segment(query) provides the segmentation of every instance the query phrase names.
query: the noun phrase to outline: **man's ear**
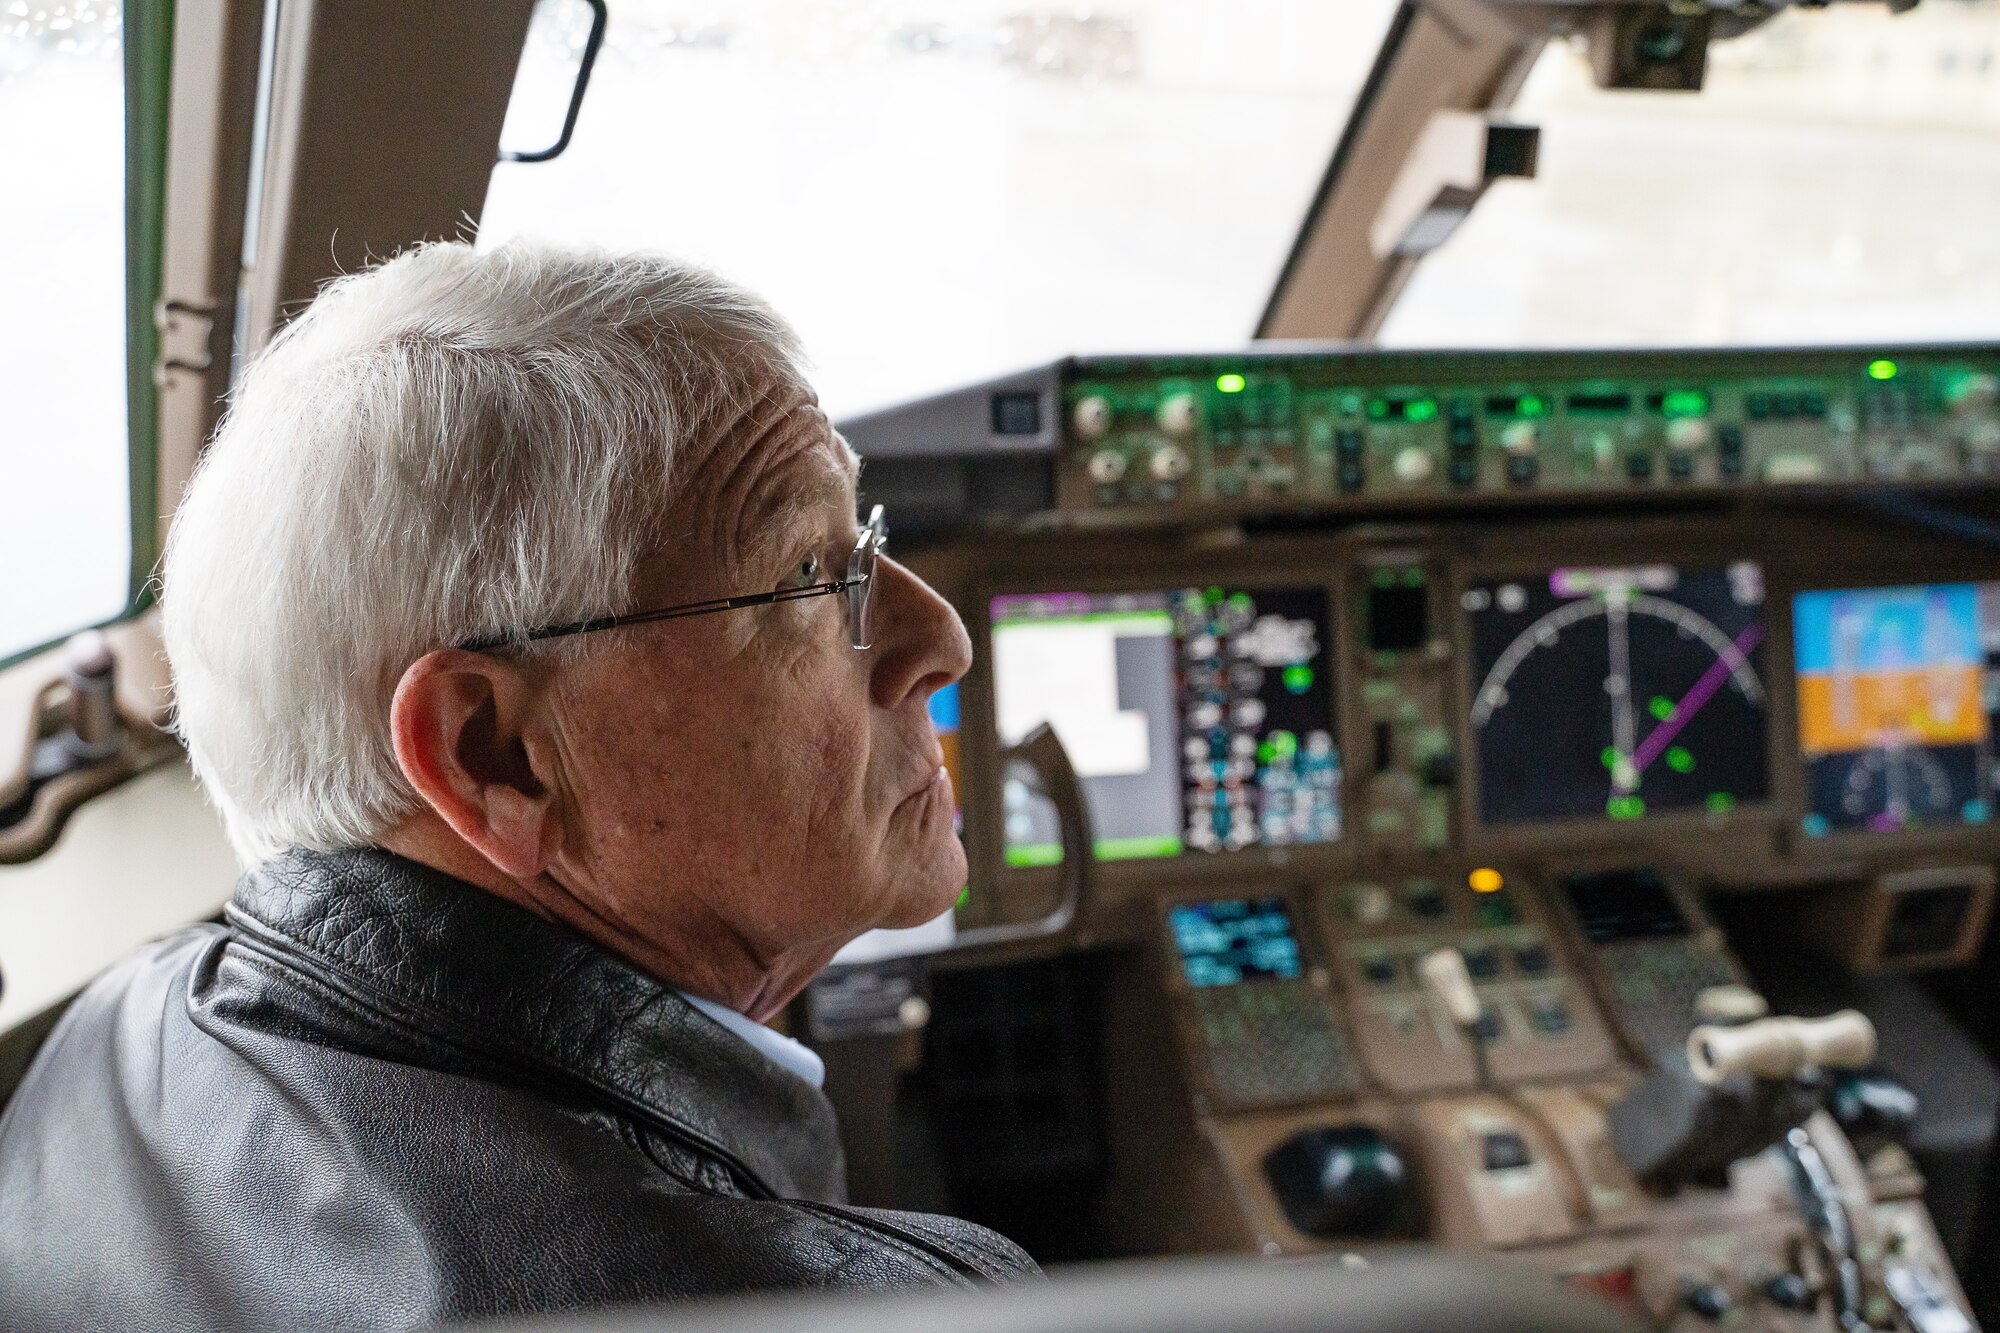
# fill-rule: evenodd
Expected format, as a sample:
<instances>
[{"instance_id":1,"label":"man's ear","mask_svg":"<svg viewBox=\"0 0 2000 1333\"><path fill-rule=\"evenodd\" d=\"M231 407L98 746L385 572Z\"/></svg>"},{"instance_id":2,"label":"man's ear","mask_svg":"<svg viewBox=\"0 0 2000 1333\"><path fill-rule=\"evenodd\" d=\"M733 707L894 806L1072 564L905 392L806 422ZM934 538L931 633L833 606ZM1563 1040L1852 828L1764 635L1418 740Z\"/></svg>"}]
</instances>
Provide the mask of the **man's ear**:
<instances>
[{"instance_id":1,"label":"man's ear","mask_svg":"<svg viewBox=\"0 0 2000 1333\"><path fill-rule=\"evenodd\" d=\"M544 871L562 841L559 799L551 766L554 752L540 685L517 665L493 656L453 649L430 652L411 665L400 678L391 706L392 738L400 769L425 802L477 853L510 878L528 880Z\"/></svg>"}]
</instances>

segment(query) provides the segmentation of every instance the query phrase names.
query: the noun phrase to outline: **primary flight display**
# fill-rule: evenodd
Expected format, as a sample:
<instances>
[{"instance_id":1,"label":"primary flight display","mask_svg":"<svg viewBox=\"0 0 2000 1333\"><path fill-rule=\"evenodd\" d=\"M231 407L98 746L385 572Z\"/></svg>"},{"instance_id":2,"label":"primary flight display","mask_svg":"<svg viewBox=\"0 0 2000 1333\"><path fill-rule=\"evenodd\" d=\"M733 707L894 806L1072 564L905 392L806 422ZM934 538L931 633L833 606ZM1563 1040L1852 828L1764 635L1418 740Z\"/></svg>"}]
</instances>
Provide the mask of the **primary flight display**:
<instances>
[{"instance_id":1,"label":"primary flight display","mask_svg":"<svg viewBox=\"0 0 2000 1333\"><path fill-rule=\"evenodd\" d=\"M1802 592L1794 598L1794 642L1800 747L1807 787L1801 831L1818 838L1840 829L1891 832L1914 827L1989 823L1995 795L1994 712L2000 701L1987 681L2000 681L2000 584L1955 583Z\"/></svg>"}]
</instances>

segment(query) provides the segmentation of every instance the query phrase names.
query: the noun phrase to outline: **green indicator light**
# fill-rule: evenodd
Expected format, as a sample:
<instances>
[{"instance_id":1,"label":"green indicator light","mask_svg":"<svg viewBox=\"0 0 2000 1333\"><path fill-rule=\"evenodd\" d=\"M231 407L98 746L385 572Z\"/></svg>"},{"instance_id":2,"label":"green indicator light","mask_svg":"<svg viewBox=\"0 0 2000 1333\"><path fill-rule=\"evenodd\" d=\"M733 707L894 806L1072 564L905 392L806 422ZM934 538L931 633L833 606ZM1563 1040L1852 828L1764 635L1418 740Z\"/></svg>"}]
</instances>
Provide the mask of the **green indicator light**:
<instances>
[{"instance_id":1,"label":"green indicator light","mask_svg":"<svg viewBox=\"0 0 2000 1333\"><path fill-rule=\"evenodd\" d=\"M1366 413L1369 418L1375 420L1381 420L1387 417L1389 410L1389 405L1387 401L1382 399L1373 399L1367 404Z\"/></svg>"},{"instance_id":2,"label":"green indicator light","mask_svg":"<svg viewBox=\"0 0 2000 1333\"><path fill-rule=\"evenodd\" d=\"M1312 687L1315 677L1311 666L1300 664L1284 668L1282 677L1285 688L1294 695L1302 695Z\"/></svg>"},{"instance_id":3,"label":"green indicator light","mask_svg":"<svg viewBox=\"0 0 2000 1333\"><path fill-rule=\"evenodd\" d=\"M1537 418L1547 415L1550 407L1546 399L1535 395L1524 395L1518 399L1516 406L1517 413L1522 417Z\"/></svg>"},{"instance_id":4,"label":"green indicator light","mask_svg":"<svg viewBox=\"0 0 2000 1333\"><path fill-rule=\"evenodd\" d=\"M1424 586L1426 580L1424 572L1421 568L1412 567L1405 570L1403 576L1403 582L1406 586L1414 588Z\"/></svg>"},{"instance_id":5,"label":"green indicator light","mask_svg":"<svg viewBox=\"0 0 2000 1333\"><path fill-rule=\"evenodd\" d=\"M1732 794L1725 792L1715 792L1708 795L1705 802L1707 810L1711 813L1720 815L1728 813L1735 807L1736 801Z\"/></svg>"},{"instance_id":6,"label":"green indicator light","mask_svg":"<svg viewBox=\"0 0 2000 1333\"><path fill-rule=\"evenodd\" d=\"M1686 774L1692 771L1695 766L1694 758L1688 750L1679 746L1673 746L1668 749L1665 756L1668 766L1677 773Z\"/></svg>"},{"instance_id":7,"label":"green indicator light","mask_svg":"<svg viewBox=\"0 0 2000 1333\"><path fill-rule=\"evenodd\" d=\"M1601 752L1601 762L1607 770L1614 768L1617 758L1617 752L1614 747L1607 746Z\"/></svg>"},{"instance_id":8,"label":"green indicator light","mask_svg":"<svg viewBox=\"0 0 2000 1333\"><path fill-rule=\"evenodd\" d=\"M1870 362L1867 368L1868 375L1875 380L1884 381L1895 378L1899 372L1899 367L1895 361L1887 359L1878 359Z\"/></svg>"},{"instance_id":9,"label":"green indicator light","mask_svg":"<svg viewBox=\"0 0 2000 1333\"><path fill-rule=\"evenodd\" d=\"M1248 612L1253 609L1254 605L1252 598L1247 592L1237 592L1227 597L1228 605L1235 610Z\"/></svg>"},{"instance_id":10,"label":"green indicator light","mask_svg":"<svg viewBox=\"0 0 2000 1333\"><path fill-rule=\"evenodd\" d=\"M1205 590L1204 596L1207 603L1212 604L1220 604L1224 598L1223 590L1219 587L1212 586Z\"/></svg>"},{"instance_id":11,"label":"green indicator light","mask_svg":"<svg viewBox=\"0 0 2000 1333\"><path fill-rule=\"evenodd\" d=\"M1662 413L1669 418L1703 416L1708 411L1709 401L1707 394L1700 391L1685 390L1666 393L1662 400Z\"/></svg>"},{"instance_id":12,"label":"green indicator light","mask_svg":"<svg viewBox=\"0 0 2000 1333\"><path fill-rule=\"evenodd\" d=\"M1609 798L1606 807L1607 815L1614 820L1629 820L1642 818L1645 812L1645 803L1640 796L1633 794Z\"/></svg>"},{"instance_id":13,"label":"green indicator light","mask_svg":"<svg viewBox=\"0 0 2000 1333\"><path fill-rule=\"evenodd\" d=\"M1297 753L1298 743L1295 734L1286 730L1278 730L1271 733L1260 748L1260 754L1268 750L1267 762L1289 760Z\"/></svg>"},{"instance_id":14,"label":"green indicator light","mask_svg":"<svg viewBox=\"0 0 2000 1333\"><path fill-rule=\"evenodd\" d=\"M1405 416L1408 421L1415 423L1423 423L1435 418L1438 411L1438 406L1435 400L1430 398L1420 398L1409 401L1405 409Z\"/></svg>"},{"instance_id":15,"label":"green indicator light","mask_svg":"<svg viewBox=\"0 0 2000 1333\"><path fill-rule=\"evenodd\" d=\"M1242 392L1246 386L1246 380L1243 375L1236 373L1227 373L1217 377L1215 385L1218 391L1225 394L1234 394Z\"/></svg>"},{"instance_id":16,"label":"green indicator light","mask_svg":"<svg viewBox=\"0 0 2000 1333\"><path fill-rule=\"evenodd\" d=\"M1674 706L1672 702L1663 696L1655 696L1648 702L1648 710L1655 719L1664 722L1671 716L1674 710Z\"/></svg>"}]
</instances>

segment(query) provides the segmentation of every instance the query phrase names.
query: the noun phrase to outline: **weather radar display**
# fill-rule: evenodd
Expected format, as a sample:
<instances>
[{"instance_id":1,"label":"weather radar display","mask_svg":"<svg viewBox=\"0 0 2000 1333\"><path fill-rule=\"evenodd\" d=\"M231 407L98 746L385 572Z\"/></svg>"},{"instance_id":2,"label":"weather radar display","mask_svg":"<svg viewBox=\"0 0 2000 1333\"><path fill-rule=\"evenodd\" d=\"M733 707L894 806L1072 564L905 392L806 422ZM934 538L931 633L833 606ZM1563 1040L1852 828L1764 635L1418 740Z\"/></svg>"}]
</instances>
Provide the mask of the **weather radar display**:
<instances>
[{"instance_id":1,"label":"weather radar display","mask_svg":"<svg viewBox=\"0 0 2000 1333\"><path fill-rule=\"evenodd\" d=\"M2000 585L1948 584L1799 593L1793 602L1801 758L1805 766L1807 801L1801 827L1811 837L1842 829L1890 832L1910 827L1988 823L1992 817L1996 778L1993 750L1994 716L2000 696Z\"/></svg>"},{"instance_id":2,"label":"weather radar display","mask_svg":"<svg viewBox=\"0 0 2000 1333\"><path fill-rule=\"evenodd\" d=\"M1542 577L1475 583L1463 593L1477 680L1470 718L1476 740L1481 814L1487 824L1599 817L1628 820L1672 810L1705 810L1717 816L1767 797L1766 696L1760 673L1764 591L1760 567L1740 562L1720 570L1687 570L1664 564L1622 568L1559 568Z\"/></svg>"}]
</instances>

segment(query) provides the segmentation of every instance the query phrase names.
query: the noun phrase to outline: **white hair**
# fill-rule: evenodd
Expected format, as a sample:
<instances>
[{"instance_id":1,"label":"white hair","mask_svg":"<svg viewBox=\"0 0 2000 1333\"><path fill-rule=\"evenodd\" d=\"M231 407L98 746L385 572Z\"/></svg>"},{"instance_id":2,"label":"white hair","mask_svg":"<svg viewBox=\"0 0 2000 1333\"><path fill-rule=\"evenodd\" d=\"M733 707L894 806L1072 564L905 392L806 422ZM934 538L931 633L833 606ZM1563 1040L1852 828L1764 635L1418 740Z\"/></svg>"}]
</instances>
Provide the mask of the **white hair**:
<instances>
[{"instance_id":1,"label":"white hair","mask_svg":"<svg viewBox=\"0 0 2000 1333\"><path fill-rule=\"evenodd\" d=\"M395 759L388 717L401 674L426 652L492 634L622 610L638 563L662 544L657 521L670 500L677 449L764 384L804 381L797 337L764 302L706 271L669 260L516 244L487 253L440 242L331 283L250 368L176 515L163 564L164 635L175 678L178 731L243 863L253 865L292 847L326 850L369 844L420 803Z\"/></svg>"}]
</instances>

